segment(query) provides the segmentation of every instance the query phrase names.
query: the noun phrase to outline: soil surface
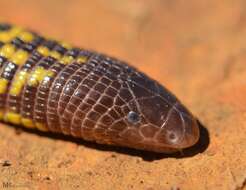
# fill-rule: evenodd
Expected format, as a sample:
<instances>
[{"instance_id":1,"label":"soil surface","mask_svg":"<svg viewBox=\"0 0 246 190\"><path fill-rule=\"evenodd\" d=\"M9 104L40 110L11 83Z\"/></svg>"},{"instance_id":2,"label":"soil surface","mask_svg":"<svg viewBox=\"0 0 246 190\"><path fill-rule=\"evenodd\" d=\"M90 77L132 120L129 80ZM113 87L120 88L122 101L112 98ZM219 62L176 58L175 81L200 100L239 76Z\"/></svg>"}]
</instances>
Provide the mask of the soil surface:
<instances>
[{"instance_id":1,"label":"soil surface","mask_svg":"<svg viewBox=\"0 0 246 190\"><path fill-rule=\"evenodd\" d=\"M246 189L246 2L242 0L210 0L202 1L192 0L188 1L184 0L93 0L87 1L43 0L31 1L10 0L8 1L0 0L0 19L9 22L35 30L43 34L70 42L81 47L92 49L103 52L127 61L160 82L173 92L194 114L200 121L202 137L196 146L176 155L164 155L99 145L57 135L48 135L44 133L27 131L11 126L0 124L0 189L75 189L126 190L130 189L157 190L191 190L216 189L241 190Z\"/></svg>"}]
</instances>

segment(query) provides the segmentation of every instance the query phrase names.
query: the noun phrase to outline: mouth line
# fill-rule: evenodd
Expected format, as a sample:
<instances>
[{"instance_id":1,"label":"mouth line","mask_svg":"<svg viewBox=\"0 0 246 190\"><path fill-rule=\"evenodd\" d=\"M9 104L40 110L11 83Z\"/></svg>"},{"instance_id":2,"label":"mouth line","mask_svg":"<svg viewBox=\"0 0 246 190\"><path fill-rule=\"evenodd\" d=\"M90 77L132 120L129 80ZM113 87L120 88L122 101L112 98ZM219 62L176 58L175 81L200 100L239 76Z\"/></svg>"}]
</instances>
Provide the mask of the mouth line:
<instances>
[{"instance_id":1,"label":"mouth line","mask_svg":"<svg viewBox=\"0 0 246 190\"><path fill-rule=\"evenodd\" d=\"M139 143L139 144L152 146L157 147L164 148L179 149L184 149L189 147L191 146L186 147L188 146L180 146L180 144L167 144L159 143L158 141L154 141L150 138L148 139L146 139L140 142Z\"/></svg>"}]
</instances>

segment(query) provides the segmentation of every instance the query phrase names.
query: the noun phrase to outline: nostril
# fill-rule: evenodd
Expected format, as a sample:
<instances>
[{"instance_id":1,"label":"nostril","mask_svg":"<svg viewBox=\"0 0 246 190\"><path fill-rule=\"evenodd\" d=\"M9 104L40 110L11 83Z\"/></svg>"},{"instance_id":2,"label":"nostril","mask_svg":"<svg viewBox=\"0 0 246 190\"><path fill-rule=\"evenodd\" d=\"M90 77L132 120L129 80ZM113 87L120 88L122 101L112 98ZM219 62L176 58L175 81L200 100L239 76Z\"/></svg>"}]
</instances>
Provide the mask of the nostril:
<instances>
[{"instance_id":1,"label":"nostril","mask_svg":"<svg viewBox=\"0 0 246 190\"><path fill-rule=\"evenodd\" d=\"M169 132L168 137L169 141L172 142L177 142L178 138L176 134L172 132Z\"/></svg>"},{"instance_id":2,"label":"nostril","mask_svg":"<svg viewBox=\"0 0 246 190\"><path fill-rule=\"evenodd\" d=\"M175 134L171 133L169 136L169 139L174 140L176 138Z\"/></svg>"},{"instance_id":3,"label":"nostril","mask_svg":"<svg viewBox=\"0 0 246 190\"><path fill-rule=\"evenodd\" d=\"M157 140L161 143L165 144L169 146L174 147L178 146L178 148L183 138L184 130L184 129L181 117L177 111L173 109L170 113L169 116L165 122L164 120L164 123L158 136L157 135Z\"/></svg>"}]
</instances>

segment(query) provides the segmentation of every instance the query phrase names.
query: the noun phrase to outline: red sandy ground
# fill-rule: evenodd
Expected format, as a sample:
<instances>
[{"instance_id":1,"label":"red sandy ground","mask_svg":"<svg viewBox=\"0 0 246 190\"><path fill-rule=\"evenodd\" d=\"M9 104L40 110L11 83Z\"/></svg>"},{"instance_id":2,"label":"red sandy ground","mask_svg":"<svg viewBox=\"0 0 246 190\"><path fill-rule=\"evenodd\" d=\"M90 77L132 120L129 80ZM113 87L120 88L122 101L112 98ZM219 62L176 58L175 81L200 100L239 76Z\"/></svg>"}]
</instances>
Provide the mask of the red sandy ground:
<instances>
[{"instance_id":1,"label":"red sandy ground","mask_svg":"<svg viewBox=\"0 0 246 190\"><path fill-rule=\"evenodd\" d=\"M189 152L181 156L167 156L143 153L126 149L109 148L88 143L79 144L72 140L60 137L48 136L37 133L24 132L19 133L15 128L4 125L0 125L0 181L3 188L10 187L22 189L79 189L122 190L133 189L156 190L185 189L189 190L210 189L226 189L237 190L246 189L246 18L246 2L242 0L212 0L200 1L192 0L188 1L182 0L98 0L82 1L48 0L26 1L12 0L4 1L0 0L0 17L6 21L33 29L47 35L70 42L76 45L107 53L128 61L132 64L167 86L198 118L207 131L204 129L201 142Z\"/></svg>"}]
</instances>

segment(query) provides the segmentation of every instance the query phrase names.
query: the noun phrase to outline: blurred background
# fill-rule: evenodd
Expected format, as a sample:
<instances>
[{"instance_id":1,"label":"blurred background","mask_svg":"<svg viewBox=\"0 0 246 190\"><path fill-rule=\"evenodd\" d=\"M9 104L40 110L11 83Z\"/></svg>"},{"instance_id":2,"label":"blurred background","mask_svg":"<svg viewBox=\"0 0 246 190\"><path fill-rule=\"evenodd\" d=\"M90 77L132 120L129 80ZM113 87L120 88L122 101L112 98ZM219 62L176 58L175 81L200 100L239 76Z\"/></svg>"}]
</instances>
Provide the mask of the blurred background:
<instances>
[{"instance_id":1,"label":"blurred background","mask_svg":"<svg viewBox=\"0 0 246 190\"><path fill-rule=\"evenodd\" d=\"M146 162L140 158L129 155L118 154L111 151L104 151L61 141L56 139L40 137L34 134L24 133L18 136L12 128L0 127L0 153L0 159L7 159L15 164L10 170L0 170L6 175L0 175L0 179L14 179L21 184L28 183L28 187L37 186L41 189L59 189L59 187L74 187L98 189L144 189L148 190L179 189L241 189L245 188L246 154L246 143L245 139L246 129L246 22L246 0L115 0L13 0L0 0L0 21L8 22L37 31L43 35L66 41L80 47L96 50L127 61L167 87L194 113L202 124L208 129L210 137L210 144L206 151L189 158L181 159L170 158L162 159L152 162Z\"/></svg>"}]
</instances>

